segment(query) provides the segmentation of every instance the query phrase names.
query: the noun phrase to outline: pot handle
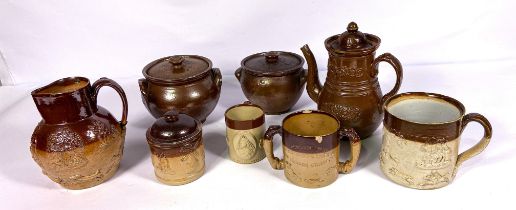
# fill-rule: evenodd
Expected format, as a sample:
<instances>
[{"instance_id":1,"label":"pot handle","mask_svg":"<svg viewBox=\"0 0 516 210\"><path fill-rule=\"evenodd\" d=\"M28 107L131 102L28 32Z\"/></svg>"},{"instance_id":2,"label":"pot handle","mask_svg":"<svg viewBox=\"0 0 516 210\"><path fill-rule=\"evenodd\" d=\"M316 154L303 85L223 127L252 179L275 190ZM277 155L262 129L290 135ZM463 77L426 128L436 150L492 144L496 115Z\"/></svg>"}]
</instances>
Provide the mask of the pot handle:
<instances>
[{"instance_id":1,"label":"pot handle","mask_svg":"<svg viewBox=\"0 0 516 210\"><path fill-rule=\"evenodd\" d=\"M219 90L221 89L222 81L222 76L221 72L219 68L212 68L213 73L214 75L214 79L217 86Z\"/></svg>"},{"instance_id":2,"label":"pot handle","mask_svg":"<svg viewBox=\"0 0 516 210\"><path fill-rule=\"evenodd\" d=\"M273 149L273 136L277 134L282 134L282 127L278 125L271 125L266 131L262 141L263 147L267 157L268 161L273 169L277 169L278 170L284 169L285 165L283 159L280 159L274 156Z\"/></svg>"},{"instance_id":3,"label":"pot handle","mask_svg":"<svg viewBox=\"0 0 516 210\"><path fill-rule=\"evenodd\" d=\"M351 172L356 165L358 161L360 153L361 147L361 140L359 136L355 131L353 128L345 128L339 131L341 137L346 136L348 137L351 147L351 155L350 159L345 162L339 162L338 168L338 172L340 173L344 173L346 174Z\"/></svg>"},{"instance_id":4,"label":"pot handle","mask_svg":"<svg viewBox=\"0 0 516 210\"><path fill-rule=\"evenodd\" d=\"M481 153L487 146L490 142L492 135L492 127L490 123L483 115L476 113L470 113L465 115L462 120L462 124L460 132L462 135L462 132L465 128L469 122L473 122L474 121L482 125L484 129L484 135L482 139L474 146L458 155L458 156L454 171L454 176L456 173L458 168L462 163L471 158Z\"/></svg>"},{"instance_id":5,"label":"pot handle","mask_svg":"<svg viewBox=\"0 0 516 210\"><path fill-rule=\"evenodd\" d=\"M148 84L146 80L147 79L142 78L138 80L140 91L142 95L145 99L146 101L148 98L148 94L147 87L148 89Z\"/></svg>"},{"instance_id":6,"label":"pot handle","mask_svg":"<svg viewBox=\"0 0 516 210\"><path fill-rule=\"evenodd\" d=\"M305 84L307 77L307 71L306 69L302 69L301 71L300 84L301 86Z\"/></svg>"},{"instance_id":7,"label":"pot handle","mask_svg":"<svg viewBox=\"0 0 516 210\"><path fill-rule=\"evenodd\" d=\"M109 79L105 77L103 77L95 81L92 85L92 92L93 92L91 97L94 104L97 104L97 99L98 93L101 87L108 86L114 89L119 95L122 101L123 109L122 118L120 122L119 122L122 127L123 127L127 124L127 120L128 106L127 99L124 91L120 85L116 82L113 80Z\"/></svg>"},{"instance_id":8,"label":"pot handle","mask_svg":"<svg viewBox=\"0 0 516 210\"><path fill-rule=\"evenodd\" d=\"M377 57L373 62L373 69L375 69L373 72L373 76L376 76L378 73L378 66L380 62L386 62L390 64L394 69L396 73L396 82L392 90L385 94L382 98L381 104L382 104L389 98L396 94L400 88L403 77L403 71L402 66L400 62L396 57L389 53L385 53Z\"/></svg>"},{"instance_id":9,"label":"pot handle","mask_svg":"<svg viewBox=\"0 0 516 210\"><path fill-rule=\"evenodd\" d=\"M236 78L240 81L242 69L242 67L240 67L237 69L236 70L234 74Z\"/></svg>"}]
</instances>

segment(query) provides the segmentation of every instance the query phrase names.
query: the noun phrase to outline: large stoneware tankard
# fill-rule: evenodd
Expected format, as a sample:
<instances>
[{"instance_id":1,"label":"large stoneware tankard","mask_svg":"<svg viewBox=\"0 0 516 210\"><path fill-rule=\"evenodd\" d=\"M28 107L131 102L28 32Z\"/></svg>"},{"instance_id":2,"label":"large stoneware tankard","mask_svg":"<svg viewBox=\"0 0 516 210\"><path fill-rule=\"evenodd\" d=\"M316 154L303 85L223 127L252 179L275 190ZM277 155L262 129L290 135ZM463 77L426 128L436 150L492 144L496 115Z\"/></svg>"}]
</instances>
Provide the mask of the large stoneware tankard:
<instances>
[{"instance_id":1,"label":"large stoneware tankard","mask_svg":"<svg viewBox=\"0 0 516 210\"><path fill-rule=\"evenodd\" d=\"M402 79L402 67L398 59L389 53L384 53L375 59L375 52L380 44L380 38L374 35L360 32L356 23L351 22L343 34L331 36L325 40L325 46L329 54L327 77L323 87L319 82L317 65L314 57L307 44L301 48L308 63L307 91L311 99L315 101L318 105L318 109L331 113L337 116L343 127L353 127L362 139L371 135L378 127L382 120L383 111L382 106L383 102L388 98L396 94L400 87ZM397 76L394 88L383 96L378 81L378 66L380 62L386 62L393 66Z\"/></svg>"}]
</instances>

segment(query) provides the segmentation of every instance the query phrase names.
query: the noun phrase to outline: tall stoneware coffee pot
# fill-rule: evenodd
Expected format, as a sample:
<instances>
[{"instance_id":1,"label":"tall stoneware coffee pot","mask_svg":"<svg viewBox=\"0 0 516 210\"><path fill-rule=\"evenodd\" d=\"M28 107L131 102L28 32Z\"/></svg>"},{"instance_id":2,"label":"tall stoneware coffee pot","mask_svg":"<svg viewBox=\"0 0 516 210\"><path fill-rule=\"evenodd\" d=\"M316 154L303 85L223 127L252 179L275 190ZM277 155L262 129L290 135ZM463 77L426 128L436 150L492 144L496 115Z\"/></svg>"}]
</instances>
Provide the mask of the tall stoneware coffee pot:
<instances>
[{"instance_id":1,"label":"tall stoneware coffee pot","mask_svg":"<svg viewBox=\"0 0 516 210\"><path fill-rule=\"evenodd\" d=\"M375 52L380 44L380 38L374 35L360 32L356 23L351 22L343 34L331 36L325 40L325 46L329 53L327 77L323 87L319 82L317 65L314 57L307 44L301 48L308 64L307 91L311 99L315 101L318 105L318 109L334 114L341 121L341 126L354 128L359 135L363 139L371 135L378 127L382 120L383 113L382 106L383 102L388 98L396 94L400 87L402 79L402 67L398 59L389 53L384 53L375 59ZM397 79L393 89L383 96L378 81L378 64L383 61L393 66L397 76Z\"/></svg>"},{"instance_id":2,"label":"tall stoneware coffee pot","mask_svg":"<svg viewBox=\"0 0 516 210\"><path fill-rule=\"evenodd\" d=\"M115 81L105 78L101 78L91 85L87 78L79 77L71 77L58 80L46 86L37 89L32 92L33 99L43 119L38 124L33 133L30 146L32 157L50 179L68 189L82 189L96 186L113 176L118 168L122 157L125 134L125 129L127 114L127 101L124 91ZM117 121L109 111L102 107L97 105L97 97L99 89L105 85L114 88L122 99L123 111L121 121Z\"/></svg>"}]
</instances>

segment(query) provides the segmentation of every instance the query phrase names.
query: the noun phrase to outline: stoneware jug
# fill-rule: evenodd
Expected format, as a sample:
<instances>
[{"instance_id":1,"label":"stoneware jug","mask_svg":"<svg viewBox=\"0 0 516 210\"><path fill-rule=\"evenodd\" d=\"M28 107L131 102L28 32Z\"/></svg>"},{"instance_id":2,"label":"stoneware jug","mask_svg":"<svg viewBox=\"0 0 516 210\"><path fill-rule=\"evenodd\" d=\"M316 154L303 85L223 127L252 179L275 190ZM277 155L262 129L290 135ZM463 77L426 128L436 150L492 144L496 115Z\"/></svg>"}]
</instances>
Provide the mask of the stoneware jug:
<instances>
[{"instance_id":1,"label":"stoneware jug","mask_svg":"<svg viewBox=\"0 0 516 210\"><path fill-rule=\"evenodd\" d=\"M31 94L38 110L43 118L36 127L31 138L30 150L35 161L42 168L42 172L55 182L69 189L82 189L96 186L113 176L118 168L122 156L125 137L125 128L128 108L127 101L124 91L115 81L105 78L100 78L92 86L87 78L79 77L71 77L58 80L48 85L35 90ZM109 111L102 107L97 105L97 95L102 86L108 86L114 88L122 99L123 112L121 121L117 121Z\"/></svg>"},{"instance_id":2,"label":"stoneware jug","mask_svg":"<svg viewBox=\"0 0 516 210\"><path fill-rule=\"evenodd\" d=\"M383 113L382 105L385 100L396 93L400 87L402 79L402 67L398 59L389 53L384 53L375 59L375 52L380 43L380 38L374 35L360 32L356 23L352 22L347 26L347 31L339 35L335 35L330 37L325 40L325 46L329 54L327 79L322 87L319 81L317 65L314 57L307 44L301 48L308 64L307 91L311 99L318 104L318 109L329 112L337 116L343 127L353 127L359 135L363 139L369 136L377 129L381 122ZM383 61L393 66L397 76L397 79L393 89L383 96L378 81L378 64Z\"/></svg>"}]
</instances>

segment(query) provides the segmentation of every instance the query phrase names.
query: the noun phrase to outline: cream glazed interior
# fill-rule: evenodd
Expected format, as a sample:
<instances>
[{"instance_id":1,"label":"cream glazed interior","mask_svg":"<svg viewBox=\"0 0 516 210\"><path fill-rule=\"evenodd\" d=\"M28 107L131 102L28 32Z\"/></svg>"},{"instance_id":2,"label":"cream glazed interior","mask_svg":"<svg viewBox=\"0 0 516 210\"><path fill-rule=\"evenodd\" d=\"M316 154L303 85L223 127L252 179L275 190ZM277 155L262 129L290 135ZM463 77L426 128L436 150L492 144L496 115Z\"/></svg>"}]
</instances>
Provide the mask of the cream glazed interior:
<instances>
[{"instance_id":1,"label":"cream glazed interior","mask_svg":"<svg viewBox=\"0 0 516 210\"><path fill-rule=\"evenodd\" d=\"M387 111L391 114L400 119L411 122L415 123L426 124L435 124L451 122L458 120L462 115L462 111L453 104L442 99L425 96L413 96L409 97L401 97L390 102L387 106Z\"/></svg>"},{"instance_id":2,"label":"cream glazed interior","mask_svg":"<svg viewBox=\"0 0 516 210\"><path fill-rule=\"evenodd\" d=\"M237 121L253 120L258 118L264 114L263 110L255 106L250 106L244 105L242 106L237 106L227 111L226 116L227 117L232 120Z\"/></svg>"}]
</instances>

